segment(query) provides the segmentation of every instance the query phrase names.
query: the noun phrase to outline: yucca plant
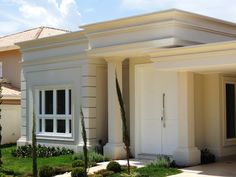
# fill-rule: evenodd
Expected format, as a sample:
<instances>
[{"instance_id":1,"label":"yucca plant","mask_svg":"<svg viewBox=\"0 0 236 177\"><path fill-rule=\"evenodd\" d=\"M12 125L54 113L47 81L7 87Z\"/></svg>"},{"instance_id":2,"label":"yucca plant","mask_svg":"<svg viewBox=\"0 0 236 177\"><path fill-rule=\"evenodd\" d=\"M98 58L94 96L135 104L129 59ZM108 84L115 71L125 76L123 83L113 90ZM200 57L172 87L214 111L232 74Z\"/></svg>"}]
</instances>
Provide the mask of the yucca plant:
<instances>
[{"instance_id":1,"label":"yucca plant","mask_svg":"<svg viewBox=\"0 0 236 177\"><path fill-rule=\"evenodd\" d=\"M84 176L87 177L88 160L88 156L87 141L87 136L85 127L84 116L83 111L81 106L80 111L81 115L81 119L82 135L84 145L83 145L84 161Z\"/></svg>"},{"instance_id":2,"label":"yucca plant","mask_svg":"<svg viewBox=\"0 0 236 177\"><path fill-rule=\"evenodd\" d=\"M2 149L1 145L2 139L2 126L0 122L0 167L1 167L3 163L2 158ZM3 80L1 77L0 86L0 121L2 117L2 107L1 109L2 101L2 96L3 98L2 94L2 90Z\"/></svg>"},{"instance_id":3,"label":"yucca plant","mask_svg":"<svg viewBox=\"0 0 236 177\"><path fill-rule=\"evenodd\" d=\"M35 129L36 123L35 112L33 112L33 120L32 135L32 165L33 169L32 167L33 172L32 170L33 174L33 177L37 177L38 174L37 169L37 143Z\"/></svg>"},{"instance_id":4,"label":"yucca plant","mask_svg":"<svg viewBox=\"0 0 236 177\"><path fill-rule=\"evenodd\" d=\"M130 174L130 165L129 161L130 153L130 140L128 130L127 123L127 119L125 110L125 106L124 101L120 87L117 77L117 74L116 77L116 89L119 103L120 107L122 121L123 129L122 127L123 133L123 141L125 145L126 154L127 162L128 174Z\"/></svg>"}]
</instances>

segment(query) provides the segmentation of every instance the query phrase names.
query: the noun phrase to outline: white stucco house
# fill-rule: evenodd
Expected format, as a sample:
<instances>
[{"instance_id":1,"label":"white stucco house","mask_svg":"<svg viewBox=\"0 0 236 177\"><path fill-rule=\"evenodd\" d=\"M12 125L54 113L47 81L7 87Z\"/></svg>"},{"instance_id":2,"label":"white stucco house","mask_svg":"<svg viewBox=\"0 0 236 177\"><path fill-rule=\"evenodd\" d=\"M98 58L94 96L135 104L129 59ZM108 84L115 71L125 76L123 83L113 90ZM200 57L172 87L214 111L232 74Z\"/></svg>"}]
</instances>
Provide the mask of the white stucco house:
<instances>
[{"instance_id":1,"label":"white stucco house","mask_svg":"<svg viewBox=\"0 0 236 177\"><path fill-rule=\"evenodd\" d=\"M72 148L77 151L81 149L82 143L80 125L80 105L82 105L86 119L86 128L88 135L88 143L90 147L95 146L100 139L105 143L104 154L115 159L124 157L124 150L122 140L122 127L115 85L115 74L116 72L122 88L128 114L132 155L137 158L152 156L156 154L162 154L171 155L179 165L194 165L200 163L200 149L207 148L219 158L236 155L236 24L209 17L174 9L173 9L165 11L82 26L80 31L19 43L22 54L22 75L21 79L22 97L22 120L21 137L18 141L18 145L23 145L31 142L32 113L34 108L37 119L37 138L39 143L47 145L62 146Z\"/></svg>"}]
</instances>

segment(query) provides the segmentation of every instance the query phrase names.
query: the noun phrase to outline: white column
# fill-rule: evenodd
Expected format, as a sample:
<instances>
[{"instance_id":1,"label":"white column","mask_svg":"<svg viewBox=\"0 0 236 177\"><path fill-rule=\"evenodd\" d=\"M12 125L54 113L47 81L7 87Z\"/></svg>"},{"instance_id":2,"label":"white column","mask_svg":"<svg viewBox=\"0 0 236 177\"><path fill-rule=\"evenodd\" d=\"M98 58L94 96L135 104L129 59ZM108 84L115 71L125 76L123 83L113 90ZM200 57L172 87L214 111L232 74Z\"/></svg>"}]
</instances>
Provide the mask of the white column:
<instances>
[{"instance_id":1,"label":"white column","mask_svg":"<svg viewBox=\"0 0 236 177\"><path fill-rule=\"evenodd\" d=\"M108 142L104 147L104 152L105 156L106 156L113 159L120 159L125 158L125 151L123 142L122 131L122 122L121 117L120 106L118 100L116 89L116 74L122 91L122 59L109 59L111 60L107 60L108 64Z\"/></svg>"},{"instance_id":2,"label":"white column","mask_svg":"<svg viewBox=\"0 0 236 177\"><path fill-rule=\"evenodd\" d=\"M179 103L178 101L179 108L178 106L179 114L179 144L173 156L175 161L178 165L188 166L192 165L196 165L200 163L200 152L196 146L195 148L195 140L194 119L194 74L190 72L180 72L178 77L178 93L179 99L178 97Z\"/></svg>"}]
</instances>

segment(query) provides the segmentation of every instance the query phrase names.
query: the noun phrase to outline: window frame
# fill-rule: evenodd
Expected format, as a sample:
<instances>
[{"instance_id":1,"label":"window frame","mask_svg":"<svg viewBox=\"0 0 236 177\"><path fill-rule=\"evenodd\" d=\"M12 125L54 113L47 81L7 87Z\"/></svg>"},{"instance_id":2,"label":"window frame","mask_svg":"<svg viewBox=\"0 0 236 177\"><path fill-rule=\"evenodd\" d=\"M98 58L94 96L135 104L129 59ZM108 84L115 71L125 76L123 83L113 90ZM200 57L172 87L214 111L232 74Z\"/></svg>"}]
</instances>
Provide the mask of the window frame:
<instances>
[{"instance_id":1,"label":"window frame","mask_svg":"<svg viewBox=\"0 0 236 177\"><path fill-rule=\"evenodd\" d=\"M234 84L235 86L235 95L236 93L236 77L223 77L222 91L223 111L223 146L229 146L236 145L236 137L234 138L227 138L227 120L226 109L227 111L226 104L226 84ZM236 104L236 100L235 98L235 102ZM236 108L235 111L236 113Z\"/></svg>"},{"instance_id":2,"label":"window frame","mask_svg":"<svg viewBox=\"0 0 236 177\"><path fill-rule=\"evenodd\" d=\"M73 122L74 118L73 103L73 95L72 87L69 85L55 85L53 86L43 86L37 87L33 90L35 90L35 100L36 100L35 104L36 124L36 134L39 139L58 139L63 138L64 141L66 137L69 140L73 140L73 134L74 129ZM65 114L57 114L57 90L65 90ZM49 91L47 90L52 90L53 92L53 114L45 114L45 91ZM65 133L61 133L57 132L57 120L65 120ZM45 120L48 119L53 120L53 132L45 132ZM69 90L71 90L71 114L69 114ZM40 90L42 95L41 100L41 107L42 111L40 115L40 98L39 96ZM41 119L42 125L41 123L42 131L39 131L40 121ZM71 122L71 131L69 130L70 128L70 120Z\"/></svg>"}]
</instances>

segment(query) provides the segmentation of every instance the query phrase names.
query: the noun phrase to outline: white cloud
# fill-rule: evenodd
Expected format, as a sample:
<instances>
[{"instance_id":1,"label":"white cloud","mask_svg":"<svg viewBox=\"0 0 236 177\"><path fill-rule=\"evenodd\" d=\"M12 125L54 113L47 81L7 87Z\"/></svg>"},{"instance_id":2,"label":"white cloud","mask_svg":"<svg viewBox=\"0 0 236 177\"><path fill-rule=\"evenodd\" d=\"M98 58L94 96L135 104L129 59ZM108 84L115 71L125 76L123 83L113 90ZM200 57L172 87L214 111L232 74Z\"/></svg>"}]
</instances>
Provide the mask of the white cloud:
<instances>
[{"instance_id":1,"label":"white cloud","mask_svg":"<svg viewBox=\"0 0 236 177\"><path fill-rule=\"evenodd\" d=\"M176 8L201 14L210 16L227 20L236 22L236 1L234 0L226 0L228 1L222 0L121 0L121 3L124 8L134 10L140 10L145 12L150 11L159 10L163 10L172 8Z\"/></svg>"},{"instance_id":2,"label":"white cloud","mask_svg":"<svg viewBox=\"0 0 236 177\"><path fill-rule=\"evenodd\" d=\"M7 24L9 28L14 27L13 29L19 28L20 30L30 28L41 26L47 26L67 29L72 30L77 30L79 25L80 19L80 14L78 10L77 4L75 0L37 0L31 1L33 0L10 0L12 6L16 8L18 12L14 12L14 15L9 15L12 13L2 10L1 9L0 15L3 15L7 20ZM4 34L6 30L0 29L0 33ZM9 34L12 30L9 30Z\"/></svg>"}]
</instances>

